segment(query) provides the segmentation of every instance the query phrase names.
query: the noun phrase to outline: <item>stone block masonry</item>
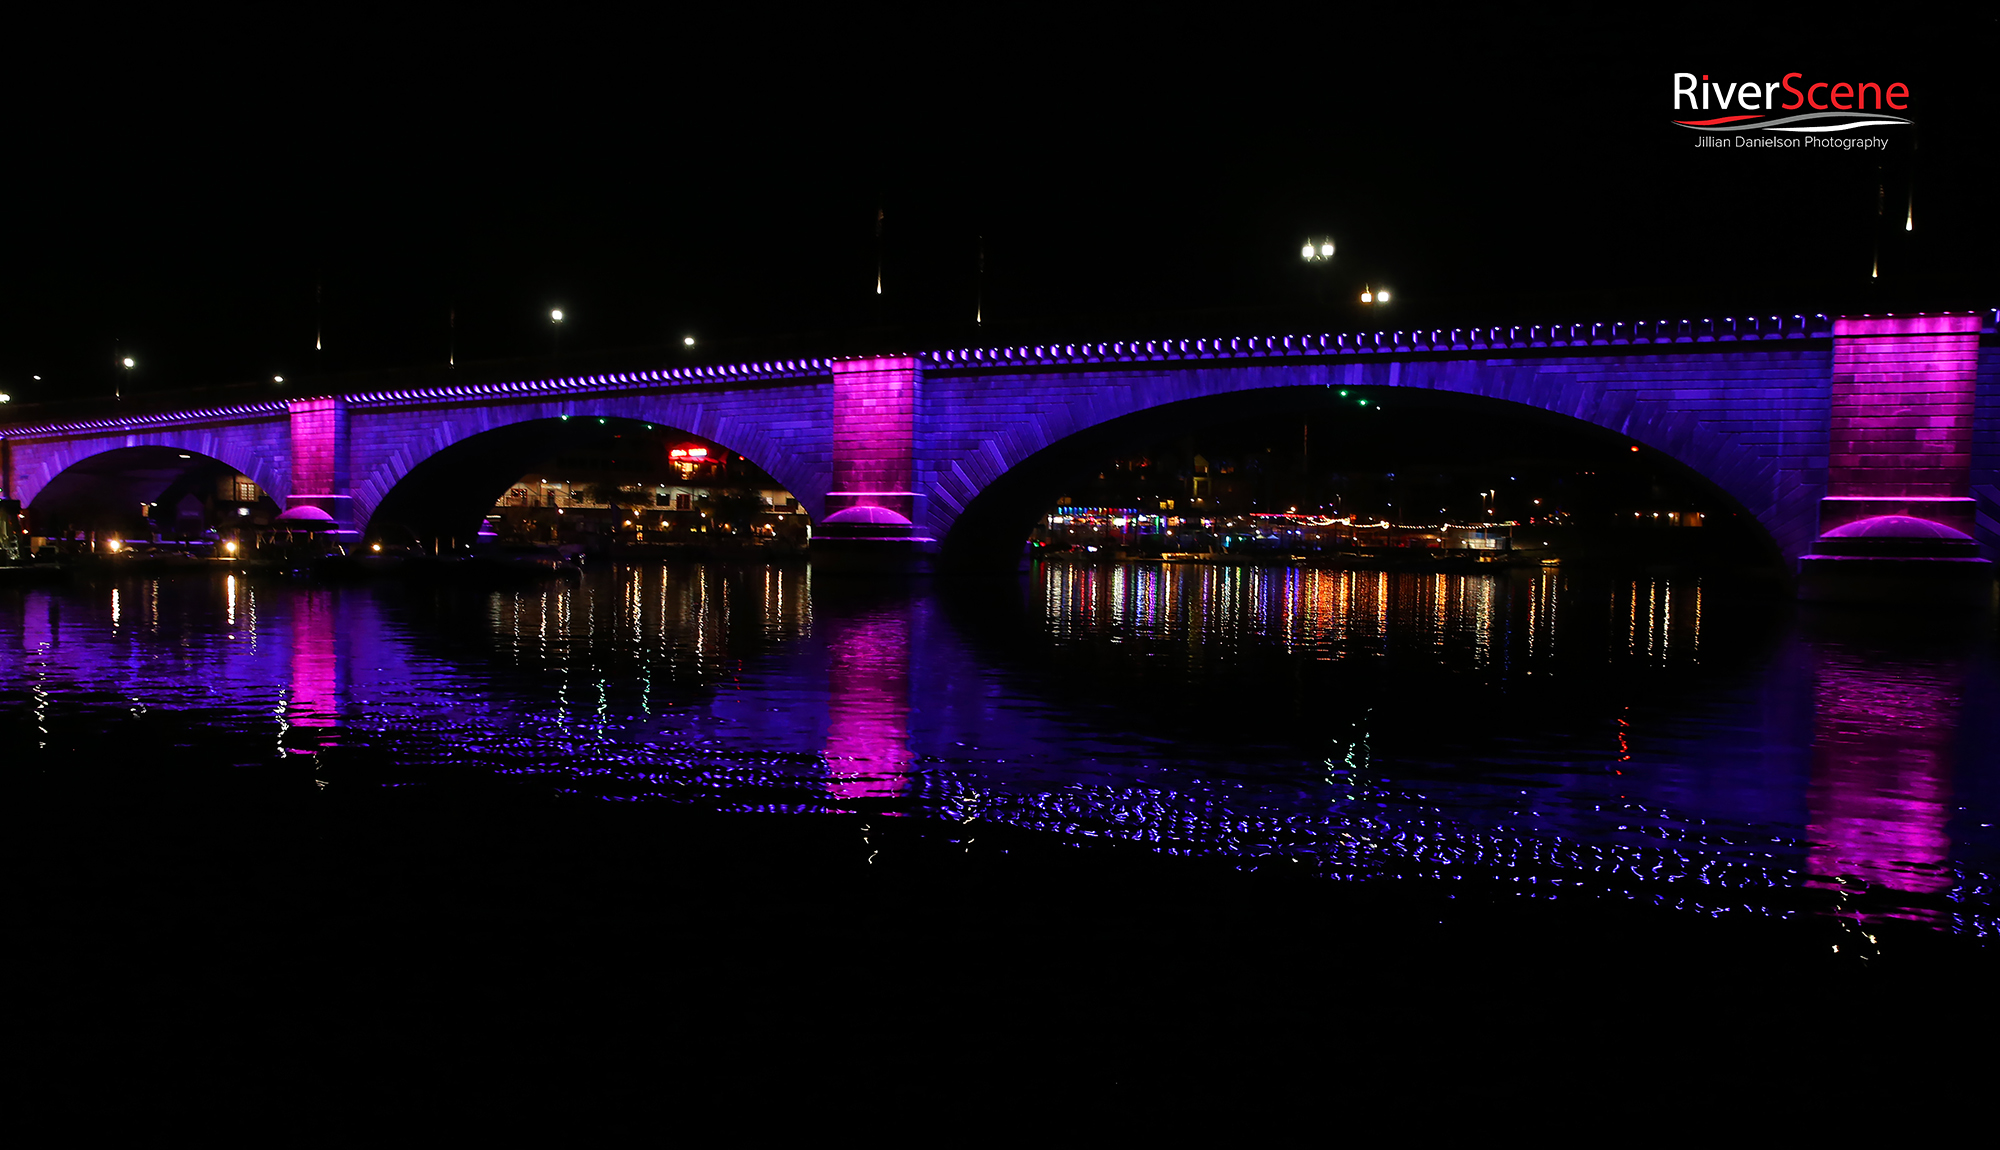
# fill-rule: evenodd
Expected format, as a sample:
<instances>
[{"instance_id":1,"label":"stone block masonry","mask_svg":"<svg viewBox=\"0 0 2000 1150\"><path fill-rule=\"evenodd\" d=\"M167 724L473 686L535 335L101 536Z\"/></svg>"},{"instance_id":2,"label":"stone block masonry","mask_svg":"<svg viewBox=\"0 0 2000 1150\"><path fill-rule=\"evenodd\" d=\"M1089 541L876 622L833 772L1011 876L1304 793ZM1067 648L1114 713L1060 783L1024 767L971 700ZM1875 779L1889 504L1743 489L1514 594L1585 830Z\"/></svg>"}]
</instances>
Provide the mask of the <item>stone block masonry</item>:
<instances>
[{"instance_id":1,"label":"stone block masonry","mask_svg":"<svg viewBox=\"0 0 2000 1150\"><path fill-rule=\"evenodd\" d=\"M349 417L346 401L339 397L324 397L294 401L289 404L291 451L290 491L283 497L287 507L313 506L328 513L340 528L352 530L360 526L353 521L348 466Z\"/></svg>"},{"instance_id":2,"label":"stone block masonry","mask_svg":"<svg viewBox=\"0 0 2000 1150\"><path fill-rule=\"evenodd\" d=\"M1027 486L999 482L1076 435L1167 404L1240 396L1280 389L1345 387L1446 391L1528 406L1594 425L1673 458L1706 478L1763 526L1781 556L1796 561L1819 533L1849 520L1893 513L1922 517L1975 534L1984 555L2000 558L2000 340L1992 313L1848 318L1832 324L1769 320L1557 325L1549 328L1387 333L946 351L921 355L689 368L350 395L55 425L3 425L6 490L29 504L76 463L122 447L165 446L227 462L288 503L316 502L363 532L393 490L400 499L498 439L480 437L542 419L619 417L680 429L750 458L790 491L832 538L949 551L955 530L977 535L1009 517L984 514Z\"/></svg>"},{"instance_id":3,"label":"stone block masonry","mask_svg":"<svg viewBox=\"0 0 2000 1150\"><path fill-rule=\"evenodd\" d=\"M1977 356L1974 410L1969 481L1975 508L1975 535L1985 556L2000 561L2000 338L1989 332L1984 334Z\"/></svg>"},{"instance_id":4,"label":"stone block masonry","mask_svg":"<svg viewBox=\"0 0 2000 1150\"><path fill-rule=\"evenodd\" d=\"M1976 514L1972 488L1975 409L1977 405L1980 317L1947 314L1844 318L1835 323L1835 352L1831 378L1829 463L1826 497L1821 506L1822 532L1862 519L1895 514L1936 521L1968 535L1974 533Z\"/></svg>"},{"instance_id":5,"label":"stone block masonry","mask_svg":"<svg viewBox=\"0 0 2000 1150\"><path fill-rule=\"evenodd\" d=\"M479 435L529 421L568 418L626 418L677 429L713 442L754 461L794 495L816 520L822 516L831 474L831 380L820 377L693 387L636 389L477 402L413 402L405 400L350 403L350 486L357 523L366 523L389 493L420 464ZM524 470L536 460L523 460Z\"/></svg>"},{"instance_id":6,"label":"stone block masonry","mask_svg":"<svg viewBox=\"0 0 2000 1150\"><path fill-rule=\"evenodd\" d=\"M914 522L919 495L913 484L917 446L916 421L921 379L918 361L912 356L841 361L833 363L833 476L826 498L827 522L838 524L904 525Z\"/></svg>"},{"instance_id":7,"label":"stone block masonry","mask_svg":"<svg viewBox=\"0 0 2000 1150\"><path fill-rule=\"evenodd\" d=\"M998 478L1034 455L1087 428L1168 403L1275 388L1412 388L1450 391L1536 407L1598 425L1672 456L1709 478L1761 523L1787 558L1801 555L1816 533L1818 501L1824 490L1827 459L1826 417L1831 356L1824 343L1754 343L1624 350L1590 355L1500 359L1475 352L1401 360L1381 357L1263 362L1134 363L1116 370L1029 372L1002 369L934 370L926 376L917 484L930 497L925 529L941 540Z\"/></svg>"}]
</instances>

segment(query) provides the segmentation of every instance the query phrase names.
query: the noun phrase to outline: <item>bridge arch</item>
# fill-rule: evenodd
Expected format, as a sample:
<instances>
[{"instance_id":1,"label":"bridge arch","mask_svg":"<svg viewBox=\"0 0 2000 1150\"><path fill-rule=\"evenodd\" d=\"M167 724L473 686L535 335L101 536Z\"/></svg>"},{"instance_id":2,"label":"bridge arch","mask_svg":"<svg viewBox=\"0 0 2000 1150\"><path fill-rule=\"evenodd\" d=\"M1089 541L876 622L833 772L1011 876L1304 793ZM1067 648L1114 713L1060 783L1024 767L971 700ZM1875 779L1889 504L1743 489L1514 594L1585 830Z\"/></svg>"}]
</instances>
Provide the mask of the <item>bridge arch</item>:
<instances>
[{"instance_id":1,"label":"bridge arch","mask_svg":"<svg viewBox=\"0 0 2000 1150\"><path fill-rule=\"evenodd\" d=\"M477 536L485 516L517 482L537 465L568 453L599 447L630 434L635 441L662 436L713 440L682 428L626 416L565 414L501 424L457 439L409 465L373 506L365 522L364 537L398 542L444 540L468 542ZM717 444L756 465L757 461L726 444Z\"/></svg>"},{"instance_id":2,"label":"bridge arch","mask_svg":"<svg viewBox=\"0 0 2000 1150\"><path fill-rule=\"evenodd\" d=\"M829 480L831 432L824 414L830 404L830 380L811 378L712 390L692 389L538 399L525 402L477 403L440 410L436 403L406 402L379 396L355 396L347 403L346 457L355 526L372 525L398 488L433 460L445 463L460 456L448 453L464 444L470 451L463 459L478 459L507 441L507 428L598 420L628 420L675 429L727 449L751 461L797 498L816 522L821 516ZM522 442L510 482L546 456ZM496 431L502 438L471 442ZM494 494L506 489L487 480Z\"/></svg>"},{"instance_id":3,"label":"bridge arch","mask_svg":"<svg viewBox=\"0 0 2000 1150\"><path fill-rule=\"evenodd\" d=\"M20 486L33 533L66 534L72 531L141 532L149 518L165 531L183 498L190 497L204 505L203 518L211 518L217 500L245 505L270 504L257 518L268 519L284 506L274 485L282 483L282 473L269 455L260 453L230 458L209 454L196 447L218 447L206 437L157 435L142 438L169 442L131 442L113 447L87 440L61 446L76 449L38 452L21 478ZM234 492L218 495L217 486L240 476L256 486L255 498ZM158 509L149 515L141 514L141 505ZM195 439L198 443L174 443L176 439Z\"/></svg>"},{"instance_id":4,"label":"bridge arch","mask_svg":"<svg viewBox=\"0 0 2000 1150\"><path fill-rule=\"evenodd\" d=\"M1619 439L1717 495L1719 505L1755 523L1769 544L1769 558L1794 558L1805 551L1816 531L1818 498L1825 491L1827 358L1824 352L1784 351L1716 354L1713 372L1690 373L1682 365L1671 382L1650 358L1502 360L1442 358L1416 361L1291 363L1181 368L1096 375L1061 373L1010 379L992 374L941 373L924 381L932 442L951 445L950 455L930 461L928 525L949 566L984 566L1014 554L1029 525L1057 492L1066 463L1190 411L1298 414L1344 389L1381 395L1384 404L1411 406L1451 398L1530 416L1550 429ZM1755 377L1761 386L1747 397L1717 384L1722 375ZM1015 411L997 411L993 398L1012 392ZM1018 403L1022 393L1039 397L1031 406Z\"/></svg>"}]
</instances>

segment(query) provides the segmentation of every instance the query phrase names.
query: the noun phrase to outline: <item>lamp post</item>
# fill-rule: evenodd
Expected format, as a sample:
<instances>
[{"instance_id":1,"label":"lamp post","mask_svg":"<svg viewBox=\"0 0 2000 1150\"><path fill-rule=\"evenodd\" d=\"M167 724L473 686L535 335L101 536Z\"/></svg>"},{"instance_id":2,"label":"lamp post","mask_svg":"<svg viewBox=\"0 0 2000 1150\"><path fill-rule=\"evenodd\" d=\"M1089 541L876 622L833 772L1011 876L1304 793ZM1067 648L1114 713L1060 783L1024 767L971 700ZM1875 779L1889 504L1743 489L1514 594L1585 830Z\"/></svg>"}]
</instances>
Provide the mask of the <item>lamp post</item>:
<instances>
[{"instance_id":1,"label":"lamp post","mask_svg":"<svg viewBox=\"0 0 2000 1150\"><path fill-rule=\"evenodd\" d=\"M1309 239L1301 247L1301 256L1307 264L1330 266L1337 248L1331 237L1323 237L1317 241ZM1315 280L1316 301L1325 304L1325 292L1323 282Z\"/></svg>"},{"instance_id":2,"label":"lamp post","mask_svg":"<svg viewBox=\"0 0 2000 1150\"><path fill-rule=\"evenodd\" d=\"M117 378L114 390L114 400L122 400L122 385L129 377L136 364L133 357L127 356L121 358L122 371Z\"/></svg>"},{"instance_id":3,"label":"lamp post","mask_svg":"<svg viewBox=\"0 0 2000 1150\"><path fill-rule=\"evenodd\" d=\"M564 312L559 308L550 310L550 320L552 327L552 359L559 358L560 336L564 319Z\"/></svg>"}]
</instances>

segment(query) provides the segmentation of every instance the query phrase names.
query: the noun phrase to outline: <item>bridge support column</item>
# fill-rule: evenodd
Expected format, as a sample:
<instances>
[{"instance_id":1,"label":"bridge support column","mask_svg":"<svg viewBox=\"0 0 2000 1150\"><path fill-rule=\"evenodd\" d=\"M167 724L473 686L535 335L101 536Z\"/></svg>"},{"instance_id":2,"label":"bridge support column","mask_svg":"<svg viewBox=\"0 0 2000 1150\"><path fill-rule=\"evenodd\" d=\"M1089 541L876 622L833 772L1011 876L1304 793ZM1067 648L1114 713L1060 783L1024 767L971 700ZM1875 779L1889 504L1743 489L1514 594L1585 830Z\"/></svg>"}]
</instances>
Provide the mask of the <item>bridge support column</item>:
<instances>
[{"instance_id":1,"label":"bridge support column","mask_svg":"<svg viewBox=\"0 0 2000 1150\"><path fill-rule=\"evenodd\" d=\"M1971 481L1973 421L1980 322L1977 314L1849 317L1835 321L1827 492L1820 509L1820 536L1801 562L1801 595L1811 599L1986 599L1992 592L1993 564L1978 555Z\"/></svg>"},{"instance_id":2,"label":"bridge support column","mask_svg":"<svg viewBox=\"0 0 2000 1150\"><path fill-rule=\"evenodd\" d=\"M884 357L834 362L832 485L825 498L826 514L811 544L815 566L866 571L922 571L929 567L936 543L919 529L921 494L914 490L916 419L921 378L919 363L914 357Z\"/></svg>"},{"instance_id":3,"label":"bridge support column","mask_svg":"<svg viewBox=\"0 0 2000 1150\"><path fill-rule=\"evenodd\" d=\"M286 508L279 518L279 524L332 532L337 537L355 537L362 525L354 523L348 471L348 413L345 401L335 396L289 402L291 461L289 491L285 497Z\"/></svg>"}]
</instances>

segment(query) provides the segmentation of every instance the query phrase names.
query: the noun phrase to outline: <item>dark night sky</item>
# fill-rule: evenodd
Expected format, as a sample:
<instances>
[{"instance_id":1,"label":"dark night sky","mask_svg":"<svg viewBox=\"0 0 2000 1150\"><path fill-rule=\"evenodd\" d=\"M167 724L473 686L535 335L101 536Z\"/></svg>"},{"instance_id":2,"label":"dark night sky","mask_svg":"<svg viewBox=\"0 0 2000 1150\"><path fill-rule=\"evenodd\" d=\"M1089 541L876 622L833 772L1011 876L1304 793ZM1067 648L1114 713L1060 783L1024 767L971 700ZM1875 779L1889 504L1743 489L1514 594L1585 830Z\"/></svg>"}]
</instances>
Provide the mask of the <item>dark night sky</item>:
<instances>
[{"instance_id":1,"label":"dark night sky","mask_svg":"<svg viewBox=\"0 0 2000 1150\"><path fill-rule=\"evenodd\" d=\"M136 391L443 362L454 306L461 363L548 354L548 308L566 309L565 354L673 344L692 333L717 355L778 335L894 347L1153 329L1191 334L1361 326L1352 297L1364 280L1396 287L1401 312L1380 322L1547 320L1995 305L1995 20L1907 24L1820 8L1764 26L1735 14L1608 23L1584 9L1531 16L1357 23L1342 16L1233 25L1220 12L1106 32L1044 17L944 24L792 25L778 15L740 26L588 22L557 12L532 22L243 27L240 23L71 31L11 71L0 387L26 402L109 390L116 348L140 359ZM1678 69L1760 81L1786 73L1910 83L1920 150L1898 129L1888 157L1812 153L1700 154L1670 119L1669 76ZM1884 228L1883 283L1868 284L1878 162L1893 224L1915 178L1917 232ZM1302 238L1324 232L1340 242L1340 258L1317 282L1297 256ZM986 243L988 334L970 330L978 236ZM886 299L873 299L873 213L886 207ZM313 365L314 283L324 283L325 363Z\"/></svg>"}]
</instances>

